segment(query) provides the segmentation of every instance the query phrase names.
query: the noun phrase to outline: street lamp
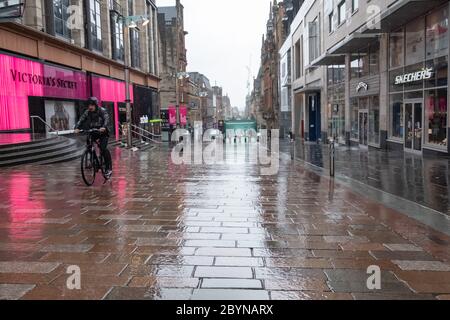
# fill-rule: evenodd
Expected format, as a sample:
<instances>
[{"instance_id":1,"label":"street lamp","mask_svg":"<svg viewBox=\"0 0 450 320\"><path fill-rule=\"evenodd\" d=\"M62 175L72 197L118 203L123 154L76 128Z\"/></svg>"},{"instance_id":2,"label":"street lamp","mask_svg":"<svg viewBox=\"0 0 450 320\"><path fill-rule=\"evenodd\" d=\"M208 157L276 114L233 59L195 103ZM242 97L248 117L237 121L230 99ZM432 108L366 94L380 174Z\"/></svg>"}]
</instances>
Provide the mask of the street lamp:
<instances>
[{"instance_id":1,"label":"street lamp","mask_svg":"<svg viewBox=\"0 0 450 320\"><path fill-rule=\"evenodd\" d=\"M132 122L130 90L130 80L129 45L131 40L128 34L128 41L124 41L124 59L125 81L125 94L126 110L127 132L127 145L129 148L132 147L132 125L131 127ZM128 16L123 18L123 34L125 35L127 28L132 29L137 28L137 23L142 23L142 26L146 26L150 21L149 16L145 15L141 15L139 16Z\"/></svg>"}]
</instances>

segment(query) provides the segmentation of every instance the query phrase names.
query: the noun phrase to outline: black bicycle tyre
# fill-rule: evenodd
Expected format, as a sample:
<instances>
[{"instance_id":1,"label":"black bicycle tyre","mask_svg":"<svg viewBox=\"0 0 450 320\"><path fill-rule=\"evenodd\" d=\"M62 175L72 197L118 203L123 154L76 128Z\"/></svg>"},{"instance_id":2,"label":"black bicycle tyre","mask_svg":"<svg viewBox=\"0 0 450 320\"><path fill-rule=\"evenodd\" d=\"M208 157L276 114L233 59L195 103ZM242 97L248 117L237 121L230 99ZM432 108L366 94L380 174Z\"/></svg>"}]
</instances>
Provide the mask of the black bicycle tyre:
<instances>
[{"instance_id":1,"label":"black bicycle tyre","mask_svg":"<svg viewBox=\"0 0 450 320\"><path fill-rule=\"evenodd\" d=\"M88 186L92 186L95 182L96 172L97 170L95 166L95 162L94 158L89 150L86 150L83 155L81 161L81 168L82 176L84 183ZM84 167L85 163L86 157L91 157L92 172L91 177L92 175L92 181L88 180L87 176L86 178L85 165Z\"/></svg>"}]
</instances>

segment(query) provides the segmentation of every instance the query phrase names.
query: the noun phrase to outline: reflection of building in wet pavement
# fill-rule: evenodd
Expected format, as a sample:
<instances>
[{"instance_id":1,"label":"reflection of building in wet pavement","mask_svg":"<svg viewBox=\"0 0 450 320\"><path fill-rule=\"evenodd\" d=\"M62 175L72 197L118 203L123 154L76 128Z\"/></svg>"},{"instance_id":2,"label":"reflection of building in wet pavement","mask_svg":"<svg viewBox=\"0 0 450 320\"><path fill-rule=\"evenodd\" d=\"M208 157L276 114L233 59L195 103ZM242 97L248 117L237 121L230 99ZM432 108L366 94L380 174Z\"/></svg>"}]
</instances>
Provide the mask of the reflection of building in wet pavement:
<instances>
[{"instance_id":1,"label":"reflection of building in wet pavement","mask_svg":"<svg viewBox=\"0 0 450 320\"><path fill-rule=\"evenodd\" d=\"M19 168L1 169L0 202L0 298L63 299L228 299L355 299L378 298L424 299L445 298L450 294L450 237L364 196L358 195L338 180L333 183L329 179L282 155L279 174L270 176L261 176L260 165L247 161L246 150L251 144L226 145L237 164L175 165L170 161L171 148L162 146L149 152L132 152L118 148L112 150L115 176L111 184L86 188L80 179L79 160L50 166L23 166ZM82 276L82 290L65 290L68 265L79 265ZM374 291L366 288L367 267L375 264L382 269L382 289ZM381 156L377 158L370 157L371 167L390 160ZM433 163L432 175L442 168ZM309 148L298 153L310 154Z\"/></svg>"},{"instance_id":2,"label":"reflection of building in wet pavement","mask_svg":"<svg viewBox=\"0 0 450 320\"><path fill-rule=\"evenodd\" d=\"M359 181L367 185L417 203L450 216L450 183L449 176L450 158L437 155L421 156L400 151L390 152L375 149L363 150L356 148L340 147L336 148L336 173ZM296 142L296 157L320 167L329 169L329 147L320 145Z\"/></svg>"}]
</instances>

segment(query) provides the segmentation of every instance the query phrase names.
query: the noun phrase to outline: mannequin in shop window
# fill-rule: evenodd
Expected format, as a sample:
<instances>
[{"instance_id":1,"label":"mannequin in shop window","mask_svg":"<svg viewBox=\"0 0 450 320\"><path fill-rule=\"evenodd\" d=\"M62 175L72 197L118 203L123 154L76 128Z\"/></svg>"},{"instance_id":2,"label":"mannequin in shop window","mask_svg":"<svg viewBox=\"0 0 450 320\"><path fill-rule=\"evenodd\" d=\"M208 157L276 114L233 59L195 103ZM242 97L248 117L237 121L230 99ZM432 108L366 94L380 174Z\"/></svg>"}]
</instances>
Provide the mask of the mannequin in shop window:
<instances>
[{"instance_id":1,"label":"mannequin in shop window","mask_svg":"<svg viewBox=\"0 0 450 320\"><path fill-rule=\"evenodd\" d=\"M70 117L68 113L62 103L62 102L57 101L59 102L55 102L54 109L54 114L51 118L51 127L56 131L64 131L69 130L69 123Z\"/></svg>"}]
</instances>

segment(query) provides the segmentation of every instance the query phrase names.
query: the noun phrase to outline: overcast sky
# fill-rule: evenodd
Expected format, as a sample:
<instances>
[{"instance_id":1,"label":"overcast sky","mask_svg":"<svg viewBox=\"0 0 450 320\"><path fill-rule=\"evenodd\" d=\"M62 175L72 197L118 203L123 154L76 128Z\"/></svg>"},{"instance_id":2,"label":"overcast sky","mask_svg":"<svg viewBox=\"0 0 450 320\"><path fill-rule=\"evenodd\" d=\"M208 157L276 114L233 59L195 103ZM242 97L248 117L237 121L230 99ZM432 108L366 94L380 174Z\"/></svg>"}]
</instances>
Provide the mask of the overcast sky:
<instances>
[{"instance_id":1,"label":"overcast sky","mask_svg":"<svg viewBox=\"0 0 450 320\"><path fill-rule=\"evenodd\" d=\"M265 25L269 14L271 0L181 0L184 7L185 29L189 33L186 37L186 43L188 58L188 71L197 71L206 75L210 80L212 85L216 84L223 87L224 94L229 93L232 105L243 109L245 105L245 99L247 92L247 82L248 74L247 67L251 62L252 76L257 76L260 60L261 38L266 29ZM175 5L175 0L156 0L157 6L170 6Z\"/></svg>"}]
</instances>

